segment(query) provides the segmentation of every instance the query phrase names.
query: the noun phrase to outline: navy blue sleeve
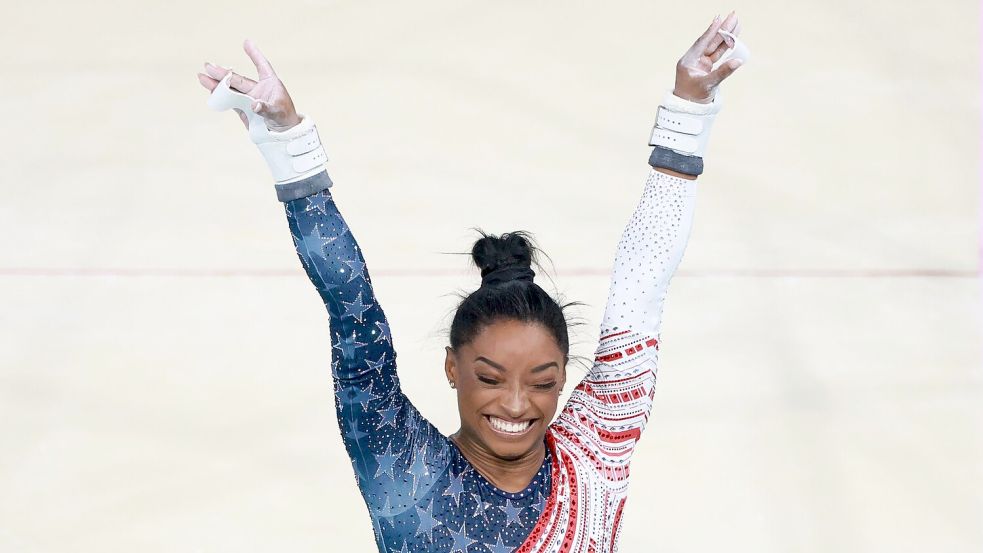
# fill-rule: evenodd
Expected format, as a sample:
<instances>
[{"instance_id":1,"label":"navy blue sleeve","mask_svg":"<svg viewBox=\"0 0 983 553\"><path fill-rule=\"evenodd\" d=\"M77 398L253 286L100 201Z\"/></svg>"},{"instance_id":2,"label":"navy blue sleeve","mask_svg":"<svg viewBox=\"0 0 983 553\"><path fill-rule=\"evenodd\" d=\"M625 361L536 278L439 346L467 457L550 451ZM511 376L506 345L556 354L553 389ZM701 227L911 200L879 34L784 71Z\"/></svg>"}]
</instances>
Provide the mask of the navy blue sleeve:
<instances>
[{"instance_id":1,"label":"navy blue sleeve","mask_svg":"<svg viewBox=\"0 0 983 553\"><path fill-rule=\"evenodd\" d=\"M299 259L329 313L333 377L339 426L363 495L370 509L377 514L388 509L405 508L430 487L446 464L448 440L419 414L402 392L396 370L396 355L388 322L375 294L362 252L337 207L329 189L325 189L308 196L284 202L290 230ZM326 179L322 173L312 178Z\"/></svg>"}]
</instances>

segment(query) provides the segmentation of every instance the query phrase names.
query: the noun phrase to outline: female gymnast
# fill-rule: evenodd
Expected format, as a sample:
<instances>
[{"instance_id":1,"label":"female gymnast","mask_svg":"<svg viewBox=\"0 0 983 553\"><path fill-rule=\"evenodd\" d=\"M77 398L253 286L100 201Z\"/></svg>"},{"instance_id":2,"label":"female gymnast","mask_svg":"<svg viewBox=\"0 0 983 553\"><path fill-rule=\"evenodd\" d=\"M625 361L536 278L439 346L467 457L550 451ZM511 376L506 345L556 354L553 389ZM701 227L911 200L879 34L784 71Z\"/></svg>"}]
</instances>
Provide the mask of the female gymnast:
<instances>
[{"instance_id":1,"label":"female gymnast","mask_svg":"<svg viewBox=\"0 0 983 553\"><path fill-rule=\"evenodd\" d=\"M283 202L296 252L329 313L332 350L331 366L339 427L367 508L380 552L561 552L616 551L628 488L631 455L650 412L657 370L661 316L669 281L682 258L692 223L696 176L700 174L709 128L720 106L715 89L748 58L739 39L738 17L733 12L722 20L719 15L677 63L675 87L660 104L652 137L651 168L640 201L619 242L594 365L573 392L557 419L553 420L567 375L569 340L563 308L535 282L531 263L535 252L522 232L483 236L473 245L472 258L481 270L482 284L459 304L451 326L444 367L449 386L457 391L461 428L451 436L442 435L401 392L389 324L373 291L363 255L331 196L323 149L312 120L298 111L269 62L248 39L243 46L259 72L256 81L206 62L206 74L197 75L214 109L236 109L273 171L278 199Z\"/></svg>"}]
</instances>

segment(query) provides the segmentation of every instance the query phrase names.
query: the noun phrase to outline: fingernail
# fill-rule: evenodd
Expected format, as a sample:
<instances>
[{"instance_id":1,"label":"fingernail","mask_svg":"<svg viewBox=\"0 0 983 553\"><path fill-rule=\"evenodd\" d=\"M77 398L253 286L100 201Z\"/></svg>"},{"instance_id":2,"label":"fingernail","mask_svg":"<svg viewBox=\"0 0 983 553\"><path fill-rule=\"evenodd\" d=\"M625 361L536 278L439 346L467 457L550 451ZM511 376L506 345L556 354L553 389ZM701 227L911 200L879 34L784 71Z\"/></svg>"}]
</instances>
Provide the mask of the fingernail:
<instances>
[{"instance_id":1,"label":"fingernail","mask_svg":"<svg viewBox=\"0 0 983 553\"><path fill-rule=\"evenodd\" d=\"M713 22L715 23L719 21L720 19L720 14L717 14Z\"/></svg>"},{"instance_id":2,"label":"fingernail","mask_svg":"<svg viewBox=\"0 0 983 553\"><path fill-rule=\"evenodd\" d=\"M262 108L262 104L260 103L256 103L253 107L253 111L257 113L259 113L260 112Z\"/></svg>"}]
</instances>

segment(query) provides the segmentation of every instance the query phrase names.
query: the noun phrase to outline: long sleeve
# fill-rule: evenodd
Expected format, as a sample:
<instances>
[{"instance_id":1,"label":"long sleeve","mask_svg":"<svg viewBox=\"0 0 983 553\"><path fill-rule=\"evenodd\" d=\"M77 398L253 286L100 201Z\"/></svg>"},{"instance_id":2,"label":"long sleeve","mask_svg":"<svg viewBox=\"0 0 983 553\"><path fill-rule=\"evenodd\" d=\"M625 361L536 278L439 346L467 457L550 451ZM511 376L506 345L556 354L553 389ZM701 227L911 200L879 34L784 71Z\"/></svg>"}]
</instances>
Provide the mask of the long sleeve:
<instances>
[{"instance_id":1,"label":"long sleeve","mask_svg":"<svg viewBox=\"0 0 983 553\"><path fill-rule=\"evenodd\" d=\"M364 498L373 514L384 515L412 506L415 496L428 490L446 463L448 446L447 439L423 418L402 392L396 370L396 355L387 319L374 292L362 252L339 211L329 190L323 189L310 195L284 201L290 230L298 256L329 313L333 376L339 425ZM315 352L321 350L322 344L298 344ZM300 181L295 189L310 188L310 183ZM310 177L326 180L326 174Z\"/></svg>"},{"instance_id":2,"label":"long sleeve","mask_svg":"<svg viewBox=\"0 0 983 553\"><path fill-rule=\"evenodd\" d=\"M648 177L641 198L618 244L608 299L601 327L601 335L592 369L574 391L557 422L557 428L577 443L577 436L591 436L589 448L615 466L627 463L650 413L657 369L662 314L669 283L683 256L692 225L697 182L669 175L652 169Z\"/></svg>"},{"instance_id":3,"label":"long sleeve","mask_svg":"<svg viewBox=\"0 0 983 553\"><path fill-rule=\"evenodd\" d=\"M663 308L670 281L683 257L692 224L695 207L697 181L679 178L653 169L649 174L640 202L623 233L617 249L607 302L601 328L602 343L605 336L627 330L640 335L659 338Z\"/></svg>"}]
</instances>

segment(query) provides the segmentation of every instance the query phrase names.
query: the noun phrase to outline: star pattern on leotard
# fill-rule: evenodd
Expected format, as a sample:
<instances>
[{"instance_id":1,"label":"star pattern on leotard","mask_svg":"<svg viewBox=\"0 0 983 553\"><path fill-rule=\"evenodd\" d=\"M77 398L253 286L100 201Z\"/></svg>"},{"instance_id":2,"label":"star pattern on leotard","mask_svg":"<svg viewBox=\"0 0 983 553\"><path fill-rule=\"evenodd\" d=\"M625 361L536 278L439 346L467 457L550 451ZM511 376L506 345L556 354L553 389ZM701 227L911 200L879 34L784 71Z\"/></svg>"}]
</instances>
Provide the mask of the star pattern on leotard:
<instances>
[{"instance_id":1,"label":"star pattern on leotard","mask_svg":"<svg viewBox=\"0 0 983 553\"><path fill-rule=\"evenodd\" d=\"M366 358L365 361L368 368L372 370L381 375L384 368L386 364L386 355L384 351L376 361Z\"/></svg>"},{"instance_id":2,"label":"star pattern on leotard","mask_svg":"<svg viewBox=\"0 0 983 553\"><path fill-rule=\"evenodd\" d=\"M364 270L365 266L364 262L357 259L343 260L343 262L350 267L348 281L349 283L358 278L365 278Z\"/></svg>"},{"instance_id":3,"label":"star pattern on leotard","mask_svg":"<svg viewBox=\"0 0 983 553\"><path fill-rule=\"evenodd\" d=\"M354 403L353 399L362 389L361 387L353 385L338 389L336 393L336 397L341 400L344 404L350 404Z\"/></svg>"},{"instance_id":4,"label":"star pattern on leotard","mask_svg":"<svg viewBox=\"0 0 983 553\"><path fill-rule=\"evenodd\" d=\"M519 517L523 509L514 506L511 500L507 500L505 506L500 508L505 512L506 516L506 525L507 527L513 523L522 525L521 524Z\"/></svg>"},{"instance_id":5,"label":"star pattern on leotard","mask_svg":"<svg viewBox=\"0 0 983 553\"><path fill-rule=\"evenodd\" d=\"M345 310L341 317L354 317L358 322L362 322L365 311L369 310L374 305L371 303L364 303L362 297L362 292L358 292L357 296L353 302L340 301L345 306Z\"/></svg>"},{"instance_id":6,"label":"star pattern on leotard","mask_svg":"<svg viewBox=\"0 0 983 553\"><path fill-rule=\"evenodd\" d=\"M490 509L495 506L493 504L485 500L480 496L476 494L472 494L476 502L476 505L471 517L476 517L480 516L485 523L487 524Z\"/></svg>"},{"instance_id":7,"label":"star pattern on leotard","mask_svg":"<svg viewBox=\"0 0 983 553\"><path fill-rule=\"evenodd\" d=\"M367 344L358 341L356 336L353 332L352 336L348 336L337 341L337 343L332 346L336 348L340 351L342 358L347 360L355 358L355 353L357 349L366 346Z\"/></svg>"},{"instance_id":8,"label":"star pattern on leotard","mask_svg":"<svg viewBox=\"0 0 983 553\"><path fill-rule=\"evenodd\" d=\"M393 471L393 467L399 458L399 454L392 454L391 444L388 444L385 453L381 455L374 455L379 466L374 477L378 478L380 474L388 474L390 478L395 478Z\"/></svg>"},{"instance_id":9,"label":"star pattern on leotard","mask_svg":"<svg viewBox=\"0 0 983 553\"><path fill-rule=\"evenodd\" d=\"M301 235L299 247L315 258L315 264L317 259L325 260L324 248L325 242L324 238L321 234L319 228L315 224L310 233Z\"/></svg>"},{"instance_id":10,"label":"star pattern on leotard","mask_svg":"<svg viewBox=\"0 0 983 553\"><path fill-rule=\"evenodd\" d=\"M382 409L378 411L381 417L380 421L376 428L378 430L385 426L390 426L394 429L397 429L396 418L400 410L399 407L391 407L386 409Z\"/></svg>"},{"instance_id":11,"label":"star pattern on leotard","mask_svg":"<svg viewBox=\"0 0 983 553\"><path fill-rule=\"evenodd\" d=\"M367 409L367 405L368 403L380 398L381 396L372 393L372 387L370 386L367 388L357 388L350 400L351 403L358 403L362 406L363 411Z\"/></svg>"},{"instance_id":12,"label":"star pattern on leotard","mask_svg":"<svg viewBox=\"0 0 983 553\"><path fill-rule=\"evenodd\" d=\"M348 426L348 430L345 434L345 437L357 442L369 434L363 432L358 429L356 421L345 421L346 426Z\"/></svg>"},{"instance_id":13,"label":"star pattern on leotard","mask_svg":"<svg viewBox=\"0 0 983 553\"><path fill-rule=\"evenodd\" d=\"M418 429L419 425L419 416L415 410L408 412L404 424L408 432L414 432Z\"/></svg>"},{"instance_id":14,"label":"star pattern on leotard","mask_svg":"<svg viewBox=\"0 0 983 553\"><path fill-rule=\"evenodd\" d=\"M431 500L430 506L429 504L426 509L422 509L418 505L415 509L419 518L419 524L414 534L418 536L426 533L428 541L432 541L432 530L440 525L440 522L433 517L433 504Z\"/></svg>"},{"instance_id":15,"label":"star pattern on leotard","mask_svg":"<svg viewBox=\"0 0 983 553\"><path fill-rule=\"evenodd\" d=\"M332 201L329 196L320 194L314 194L306 198L307 204L304 209L304 211L308 211L315 209L326 215L328 212L327 204Z\"/></svg>"},{"instance_id":16,"label":"star pattern on leotard","mask_svg":"<svg viewBox=\"0 0 983 553\"><path fill-rule=\"evenodd\" d=\"M426 449L420 449L414 454L412 463L407 472L413 476L413 491L416 492L420 478L425 477L429 475L429 468L425 459Z\"/></svg>"},{"instance_id":17,"label":"star pattern on leotard","mask_svg":"<svg viewBox=\"0 0 983 553\"><path fill-rule=\"evenodd\" d=\"M465 492L465 489L463 481L464 477L463 473L456 476L451 476L449 486L443 491L442 495L452 497L454 500L456 505L460 505L460 495Z\"/></svg>"},{"instance_id":18,"label":"star pattern on leotard","mask_svg":"<svg viewBox=\"0 0 983 553\"><path fill-rule=\"evenodd\" d=\"M507 546L503 543L501 534L497 534L497 540L495 544L482 544L492 553L513 553L513 548Z\"/></svg>"},{"instance_id":19,"label":"star pattern on leotard","mask_svg":"<svg viewBox=\"0 0 983 553\"><path fill-rule=\"evenodd\" d=\"M317 290L323 294L330 294L334 290L338 288L338 285L331 283L324 283L321 285L317 286Z\"/></svg>"},{"instance_id":20,"label":"star pattern on leotard","mask_svg":"<svg viewBox=\"0 0 983 553\"><path fill-rule=\"evenodd\" d=\"M467 553L467 548L472 544L478 542L468 536L466 530L466 523L463 523L460 531L455 531L450 527L447 528L454 543L451 547L450 553Z\"/></svg>"},{"instance_id":21,"label":"star pattern on leotard","mask_svg":"<svg viewBox=\"0 0 983 553\"><path fill-rule=\"evenodd\" d=\"M374 342L387 342L391 348L392 344L392 339L389 324L384 321L376 321L375 324L379 331L379 335L375 338Z\"/></svg>"}]
</instances>

